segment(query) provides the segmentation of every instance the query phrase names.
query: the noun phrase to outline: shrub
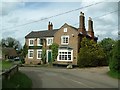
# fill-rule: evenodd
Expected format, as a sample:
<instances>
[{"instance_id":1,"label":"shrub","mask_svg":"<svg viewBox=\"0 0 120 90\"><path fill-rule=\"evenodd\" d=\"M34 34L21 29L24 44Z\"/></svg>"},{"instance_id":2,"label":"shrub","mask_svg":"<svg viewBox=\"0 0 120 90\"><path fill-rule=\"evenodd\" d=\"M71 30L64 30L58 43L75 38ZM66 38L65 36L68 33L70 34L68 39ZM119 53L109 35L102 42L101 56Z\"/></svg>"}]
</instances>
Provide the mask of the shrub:
<instances>
[{"instance_id":1,"label":"shrub","mask_svg":"<svg viewBox=\"0 0 120 90\"><path fill-rule=\"evenodd\" d=\"M115 41L113 39L109 38L105 38L99 42L100 47L103 48L104 51L106 55L106 61L107 59L106 63L108 66L111 54L111 52L115 43Z\"/></svg>"},{"instance_id":2,"label":"shrub","mask_svg":"<svg viewBox=\"0 0 120 90\"><path fill-rule=\"evenodd\" d=\"M120 58L120 40L118 40L112 51L112 53L111 58L109 63L109 67L111 71L120 71L120 60L119 62Z\"/></svg>"},{"instance_id":3,"label":"shrub","mask_svg":"<svg viewBox=\"0 0 120 90\"><path fill-rule=\"evenodd\" d=\"M87 38L83 38L82 43L81 41L81 46L80 51L78 55L78 66L81 67L91 67L92 65L92 67L105 65L105 60L106 62L105 58L105 54L102 48L100 48L100 47L97 43L92 40L88 40Z\"/></svg>"},{"instance_id":4,"label":"shrub","mask_svg":"<svg viewBox=\"0 0 120 90\"><path fill-rule=\"evenodd\" d=\"M53 61L57 58L58 54L58 47L59 45L55 43L53 43L50 47L50 48L52 51L52 61Z\"/></svg>"}]
</instances>

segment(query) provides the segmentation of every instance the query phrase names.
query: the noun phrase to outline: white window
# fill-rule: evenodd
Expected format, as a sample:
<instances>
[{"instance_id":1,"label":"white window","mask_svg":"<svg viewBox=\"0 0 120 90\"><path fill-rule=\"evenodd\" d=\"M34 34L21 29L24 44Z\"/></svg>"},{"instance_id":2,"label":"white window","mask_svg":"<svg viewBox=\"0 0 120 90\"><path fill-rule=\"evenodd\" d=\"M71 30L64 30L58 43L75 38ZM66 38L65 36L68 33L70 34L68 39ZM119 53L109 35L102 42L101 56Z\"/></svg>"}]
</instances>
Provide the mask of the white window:
<instances>
[{"instance_id":1,"label":"white window","mask_svg":"<svg viewBox=\"0 0 120 90\"><path fill-rule=\"evenodd\" d=\"M61 36L61 44L69 44L69 36Z\"/></svg>"},{"instance_id":2,"label":"white window","mask_svg":"<svg viewBox=\"0 0 120 90\"><path fill-rule=\"evenodd\" d=\"M33 58L34 52L34 50L28 50L28 58Z\"/></svg>"},{"instance_id":3,"label":"white window","mask_svg":"<svg viewBox=\"0 0 120 90\"><path fill-rule=\"evenodd\" d=\"M42 50L37 50L37 59L41 59L42 57Z\"/></svg>"},{"instance_id":4,"label":"white window","mask_svg":"<svg viewBox=\"0 0 120 90\"><path fill-rule=\"evenodd\" d=\"M53 41L53 38L47 38L47 46L52 45Z\"/></svg>"},{"instance_id":5,"label":"white window","mask_svg":"<svg viewBox=\"0 0 120 90\"><path fill-rule=\"evenodd\" d=\"M37 44L38 46L42 46L43 44L43 39L38 38L37 40Z\"/></svg>"},{"instance_id":6,"label":"white window","mask_svg":"<svg viewBox=\"0 0 120 90\"><path fill-rule=\"evenodd\" d=\"M34 39L29 39L29 46L34 46Z\"/></svg>"},{"instance_id":7,"label":"white window","mask_svg":"<svg viewBox=\"0 0 120 90\"><path fill-rule=\"evenodd\" d=\"M67 32L67 28L64 28L64 32Z\"/></svg>"},{"instance_id":8,"label":"white window","mask_svg":"<svg viewBox=\"0 0 120 90\"><path fill-rule=\"evenodd\" d=\"M59 50L58 53L58 61L73 61L73 58L72 60L73 56L73 50Z\"/></svg>"}]
</instances>

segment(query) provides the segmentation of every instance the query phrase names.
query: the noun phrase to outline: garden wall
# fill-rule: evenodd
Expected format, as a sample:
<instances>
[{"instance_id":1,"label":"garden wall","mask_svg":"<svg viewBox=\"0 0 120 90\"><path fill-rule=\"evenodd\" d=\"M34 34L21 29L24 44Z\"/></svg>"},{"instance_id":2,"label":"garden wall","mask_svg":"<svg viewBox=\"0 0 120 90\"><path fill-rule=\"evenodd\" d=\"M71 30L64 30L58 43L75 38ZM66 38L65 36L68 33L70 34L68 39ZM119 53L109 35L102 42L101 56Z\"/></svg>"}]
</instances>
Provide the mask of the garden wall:
<instances>
[{"instance_id":1,"label":"garden wall","mask_svg":"<svg viewBox=\"0 0 120 90\"><path fill-rule=\"evenodd\" d=\"M11 76L15 74L18 70L19 65L18 67L18 65L15 65L9 69L6 70L2 72L2 79L10 79Z\"/></svg>"}]
</instances>

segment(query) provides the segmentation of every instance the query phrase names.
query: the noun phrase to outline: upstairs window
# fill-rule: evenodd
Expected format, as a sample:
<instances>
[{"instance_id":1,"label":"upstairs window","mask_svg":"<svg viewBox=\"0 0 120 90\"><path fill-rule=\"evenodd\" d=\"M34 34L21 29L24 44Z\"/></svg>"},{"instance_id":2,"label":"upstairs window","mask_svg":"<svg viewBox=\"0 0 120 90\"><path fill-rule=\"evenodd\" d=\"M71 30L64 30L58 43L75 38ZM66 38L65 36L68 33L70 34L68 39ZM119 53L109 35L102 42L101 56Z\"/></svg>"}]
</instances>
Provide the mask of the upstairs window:
<instances>
[{"instance_id":1,"label":"upstairs window","mask_svg":"<svg viewBox=\"0 0 120 90\"><path fill-rule=\"evenodd\" d=\"M34 39L29 39L29 46L34 46Z\"/></svg>"},{"instance_id":2,"label":"upstairs window","mask_svg":"<svg viewBox=\"0 0 120 90\"><path fill-rule=\"evenodd\" d=\"M69 44L69 36L61 36L61 44Z\"/></svg>"},{"instance_id":3,"label":"upstairs window","mask_svg":"<svg viewBox=\"0 0 120 90\"><path fill-rule=\"evenodd\" d=\"M53 41L53 38L47 38L47 46L52 45Z\"/></svg>"},{"instance_id":4,"label":"upstairs window","mask_svg":"<svg viewBox=\"0 0 120 90\"><path fill-rule=\"evenodd\" d=\"M43 44L43 39L38 38L37 40L37 44L38 46L42 46Z\"/></svg>"}]
</instances>

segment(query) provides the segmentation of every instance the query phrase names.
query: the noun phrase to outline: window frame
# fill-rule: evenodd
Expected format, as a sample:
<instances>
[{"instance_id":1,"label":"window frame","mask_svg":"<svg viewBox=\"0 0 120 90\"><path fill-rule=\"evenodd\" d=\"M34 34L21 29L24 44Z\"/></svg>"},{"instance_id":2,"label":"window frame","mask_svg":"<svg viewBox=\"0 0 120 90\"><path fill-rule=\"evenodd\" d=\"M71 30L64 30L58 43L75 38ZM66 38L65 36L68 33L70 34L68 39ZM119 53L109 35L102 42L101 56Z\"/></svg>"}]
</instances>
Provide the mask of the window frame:
<instances>
[{"instance_id":1,"label":"window frame","mask_svg":"<svg viewBox=\"0 0 120 90\"><path fill-rule=\"evenodd\" d=\"M34 46L34 39L33 39L29 39L29 46ZM30 41L32 40L33 42L33 43L32 45Z\"/></svg>"},{"instance_id":2,"label":"window frame","mask_svg":"<svg viewBox=\"0 0 120 90\"><path fill-rule=\"evenodd\" d=\"M69 35L63 35L65 36L61 36L61 44L66 45L68 45L69 44ZM67 38L68 38L68 42L66 44L66 39L65 39L65 43L63 39L64 38Z\"/></svg>"},{"instance_id":3,"label":"window frame","mask_svg":"<svg viewBox=\"0 0 120 90\"><path fill-rule=\"evenodd\" d=\"M49 38L47 38L47 46L49 46L53 44L53 37ZM52 40L50 44L49 41L49 40Z\"/></svg>"},{"instance_id":4,"label":"window frame","mask_svg":"<svg viewBox=\"0 0 120 90\"><path fill-rule=\"evenodd\" d=\"M64 32L67 32L67 28L64 28Z\"/></svg>"},{"instance_id":5,"label":"window frame","mask_svg":"<svg viewBox=\"0 0 120 90\"><path fill-rule=\"evenodd\" d=\"M37 59L43 59L42 58L42 50L40 49L38 50L37 51ZM38 57L38 53L40 50L41 54L41 57L40 58Z\"/></svg>"},{"instance_id":6,"label":"window frame","mask_svg":"<svg viewBox=\"0 0 120 90\"><path fill-rule=\"evenodd\" d=\"M37 46L44 46L41 44L40 43L42 39L38 38L37 39Z\"/></svg>"},{"instance_id":7,"label":"window frame","mask_svg":"<svg viewBox=\"0 0 120 90\"><path fill-rule=\"evenodd\" d=\"M58 50L58 58L57 61L66 61L67 63L68 61L73 61L73 50ZM69 60L69 56L71 56L71 59ZM68 54L68 52L71 52L71 54ZM67 55L67 59L65 60L66 57ZM60 59L60 56L61 56L61 59ZM62 59L63 57L64 59ZM60 54L60 53L62 53ZM66 52L67 52L67 53ZM65 53L66 53L66 54Z\"/></svg>"},{"instance_id":8,"label":"window frame","mask_svg":"<svg viewBox=\"0 0 120 90\"><path fill-rule=\"evenodd\" d=\"M33 59L34 56L34 50L30 50L28 50L28 58ZM30 52L32 51L33 52L33 56L31 58L30 56Z\"/></svg>"}]
</instances>

